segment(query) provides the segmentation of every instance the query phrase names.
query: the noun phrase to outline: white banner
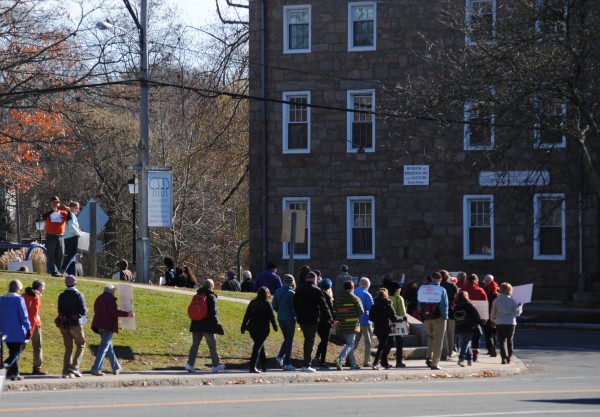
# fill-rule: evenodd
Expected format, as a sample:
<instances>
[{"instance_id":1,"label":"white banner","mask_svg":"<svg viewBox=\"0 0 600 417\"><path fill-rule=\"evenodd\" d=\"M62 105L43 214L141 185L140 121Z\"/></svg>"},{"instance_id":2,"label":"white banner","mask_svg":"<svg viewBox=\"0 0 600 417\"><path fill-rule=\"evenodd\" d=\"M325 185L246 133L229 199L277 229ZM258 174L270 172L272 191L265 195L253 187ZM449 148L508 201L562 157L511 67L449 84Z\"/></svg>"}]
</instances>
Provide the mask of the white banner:
<instances>
[{"instance_id":1,"label":"white banner","mask_svg":"<svg viewBox=\"0 0 600 417\"><path fill-rule=\"evenodd\" d=\"M471 301L471 302L478 312L481 320L488 320L489 318L489 302L486 300L474 300L476 301Z\"/></svg>"},{"instance_id":2,"label":"white banner","mask_svg":"<svg viewBox=\"0 0 600 417\"><path fill-rule=\"evenodd\" d=\"M151 227L172 227L172 171L148 171L148 187L147 191L148 203L148 225Z\"/></svg>"},{"instance_id":3,"label":"white banner","mask_svg":"<svg viewBox=\"0 0 600 417\"><path fill-rule=\"evenodd\" d=\"M512 298L518 302L522 304L530 303L532 298L533 284L524 284L526 285L517 286L513 287Z\"/></svg>"},{"instance_id":4,"label":"white banner","mask_svg":"<svg viewBox=\"0 0 600 417\"><path fill-rule=\"evenodd\" d=\"M119 290L119 309L123 311L134 311L133 294L133 286L130 284L121 284L118 286ZM136 330L136 324L135 317L121 317L120 319L122 328L130 330Z\"/></svg>"}]
</instances>

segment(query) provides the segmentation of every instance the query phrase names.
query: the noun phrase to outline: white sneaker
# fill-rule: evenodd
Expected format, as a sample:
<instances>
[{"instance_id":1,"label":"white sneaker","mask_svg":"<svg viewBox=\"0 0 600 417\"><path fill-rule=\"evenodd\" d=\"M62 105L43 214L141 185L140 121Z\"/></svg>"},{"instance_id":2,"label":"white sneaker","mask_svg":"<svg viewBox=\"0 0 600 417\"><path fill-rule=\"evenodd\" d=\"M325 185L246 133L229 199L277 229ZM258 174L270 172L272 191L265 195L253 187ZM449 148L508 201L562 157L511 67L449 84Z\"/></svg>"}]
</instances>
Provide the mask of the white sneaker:
<instances>
[{"instance_id":1,"label":"white sneaker","mask_svg":"<svg viewBox=\"0 0 600 417\"><path fill-rule=\"evenodd\" d=\"M464 360L460 360L459 362L458 360L458 365L462 367L465 367L465 363Z\"/></svg>"},{"instance_id":2,"label":"white sneaker","mask_svg":"<svg viewBox=\"0 0 600 417\"><path fill-rule=\"evenodd\" d=\"M75 376L75 377L80 378L83 376L79 370L70 368L69 371L69 372Z\"/></svg>"},{"instance_id":3,"label":"white sneaker","mask_svg":"<svg viewBox=\"0 0 600 417\"><path fill-rule=\"evenodd\" d=\"M215 373L216 373L225 369L225 364L221 363L216 366L212 368L212 372Z\"/></svg>"},{"instance_id":4,"label":"white sneaker","mask_svg":"<svg viewBox=\"0 0 600 417\"><path fill-rule=\"evenodd\" d=\"M309 372L313 373L317 371L313 368L309 366L310 367L304 367L302 368L302 372Z\"/></svg>"},{"instance_id":5,"label":"white sneaker","mask_svg":"<svg viewBox=\"0 0 600 417\"><path fill-rule=\"evenodd\" d=\"M276 357L275 360L278 364L280 368L283 368L283 358L279 357Z\"/></svg>"},{"instance_id":6,"label":"white sneaker","mask_svg":"<svg viewBox=\"0 0 600 417\"><path fill-rule=\"evenodd\" d=\"M296 371L296 369L293 365L289 364L288 365L284 365L283 368L284 371Z\"/></svg>"},{"instance_id":7,"label":"white sneaker","mask_svg":"<svg viewBox=\"0 0 600 417\"><path fill-rule=\"evenodd\" d=\"M191 365L186 363L185 367L184 367L188 372L192 373L196 372L196 369L192 366Z\"/></svg>"}]
</instances>

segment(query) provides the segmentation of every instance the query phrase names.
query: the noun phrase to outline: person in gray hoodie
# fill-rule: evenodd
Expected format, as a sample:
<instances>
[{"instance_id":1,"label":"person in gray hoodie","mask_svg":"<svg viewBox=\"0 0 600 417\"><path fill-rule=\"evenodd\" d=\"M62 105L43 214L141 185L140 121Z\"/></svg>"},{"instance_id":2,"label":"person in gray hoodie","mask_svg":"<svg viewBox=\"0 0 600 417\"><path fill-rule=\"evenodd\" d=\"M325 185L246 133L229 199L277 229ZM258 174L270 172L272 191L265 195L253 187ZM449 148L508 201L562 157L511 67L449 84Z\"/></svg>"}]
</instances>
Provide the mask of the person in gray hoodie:
<instances>
[{"instance_id":1,"label":"person in gray hoodie","mask_svg":"<svg viewBox=\"0 0 600 417\"><path fill-rule=\"evenodd\" d=\"M494 300L491 311L490 316L491 321L496 325L498 341L499 342L502 364L509 364L513 353L513 340L516 328L516 319L522 312L522 305L511 297L513 289L511 284L505 282L500 285L498 297Z\"/></svg>"}]
</instances>

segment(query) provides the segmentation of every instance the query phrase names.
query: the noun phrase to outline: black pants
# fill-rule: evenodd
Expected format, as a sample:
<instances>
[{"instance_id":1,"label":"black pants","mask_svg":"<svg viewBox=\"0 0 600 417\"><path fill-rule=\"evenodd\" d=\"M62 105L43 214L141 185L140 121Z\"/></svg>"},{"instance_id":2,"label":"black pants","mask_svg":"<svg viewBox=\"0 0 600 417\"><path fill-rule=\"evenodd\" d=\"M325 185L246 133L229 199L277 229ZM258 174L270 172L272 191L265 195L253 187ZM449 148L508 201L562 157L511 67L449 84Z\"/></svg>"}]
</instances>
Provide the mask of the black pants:
<instances>
[{"instance_id":1,"label":"black pants","mask_svg":"<svg viewBox=\"0 0 600 417\"><path fill-rule=\"evenodd\" d=\"M68 274L76 275L76 259L79 236L74 236L69 238L64 239L64 255L61 270Z\"/></svg>"},{"instance_id":2,"label":"black pants","mask_svg":"<svg viewBox=\"0 0 600 417\"><path fill-rule=\"evenodd\" d=\"M18 361L21 354L26 345L25 343L17 342L6 342L7 348L8 346L9 355L4 362L7 369L6 372L6 378L14 375L19 375L19 368Z\"/></svg>"},{"instance_id":3,"label":"black pants","mask_svg":"<svg viewBox=\"0 0 600 417\"><path fill-rule=\"evenodd\" d=\"M252 331L250 334L253 341L253 346L249 365L251 370L256 368L258 360L260 362L260 366L264 371L267 369L266 364L266 355L264 349L264 344L270 332L265 333L261 332L257 333Z\"/></svg>"},{"instance_id":4,"label":"black pants","mask_svg":"<svg viewBox=\"0 0 600 417\"><path fill-rule=\"evenodd\" d=\"M516 325L503 325L497 324L497 333L500 350L502 360L511 359L513 352L513 339L516 329Z\"/></svg>"},{"instance_id":5,"label":"black pants","mask_svg":"<svg viewBox=\"0 0 600 417\"><path fill-rule=\"evenodd\" d=\"M62 265L64 250L64 244L63 237L59 235L46 233L46 245L47 267L48 273L55 275L60 273Z\"/></svg>"},{"instance_id":6,"label":"black pants","mask_svg":"<svg viewBox=\"0 0 600 417\"><path fill-rule=\"evenodd\" d=\"M318 334L320 341L317 347L316 356L318 362L321 365L326 363L327 348L331 333L332 326L328 324L323 325L318 325Z\"/></svg>"},{"instance_id":7,"label":"black pants","mask_svg":"<svg viewBox=\"0 0 600 417\"><path fill-rule=\"evenodd\" d=\"M389 336L389 334L376 334L378 341L378 346L373 363L373 365L377 365L381 360L381 364L386 367L389 365L388 357L392 346L392 340Z\"/></svg>"},{"instance_id":8,"label":"black pants","mask_svg":"<svg viewBox=\"0 0 600 417\"><path fill-rule=\"evenodd\" d=\"M310 367L312 358L312 354L318 329L318 324L300 324L300 326L304 336L303 355L303 367Z\"/></svg>"},{"instance_id":9,"label":"black pants","mask_svg":"<svg viewBox=\"0 0 600 417\"><path fill-rule=\"evenodd\" d=\"M389 346L390 344L390 349L395 343L396 351L396 365L404 363L403 362L403 337L401 336L389 336L388 341Z\"/></svg>"},{"instance_id":10,"label":"black pants","mask_svg":"<svg viewBox=\"0 0 600 417\"><path fill-rule=\"evenodd\" d=\"M485 341L488 352L491 356L496 356L497 352L496 351L496 328L489 319L483 327L482 325L484 331Z\"/></svg>"}]
</instances>

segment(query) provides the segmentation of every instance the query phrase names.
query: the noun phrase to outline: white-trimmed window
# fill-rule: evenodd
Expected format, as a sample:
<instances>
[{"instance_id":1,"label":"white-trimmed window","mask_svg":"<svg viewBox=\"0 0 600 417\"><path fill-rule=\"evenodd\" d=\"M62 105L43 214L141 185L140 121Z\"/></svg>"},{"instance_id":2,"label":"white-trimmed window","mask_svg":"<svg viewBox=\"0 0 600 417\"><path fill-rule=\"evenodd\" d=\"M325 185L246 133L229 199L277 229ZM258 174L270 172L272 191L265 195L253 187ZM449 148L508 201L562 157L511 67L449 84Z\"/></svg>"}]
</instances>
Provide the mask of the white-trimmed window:
<instances>
[{"instance_id":1,"label":"white-trimmed window","mask_svg":"<svg viewBox=\"0 0 600 417\"><path fill-rule=\"evenodd\" d=\"M468 32L465 36L465 41L467 45L475 45L479 42L489 43L494 42L496 34L496 0L466 0L466 23Z\"/></svg>"},{"instance_id":2,"label":"white-trimmed window","mask_svg":"<svg viewBox=\"0 0 600 417\"><path fill-rule=\"evenodd\" d=\"M465 122L464 129L464 150L490 150L494 148L495 136L495 115L488 106L483 102L472 100L465 102L464 111L464 118Z\"/></svg>"},{"instance_id":3,"label":"white-trimmed window","mask_svg":"<svg viewBox=\"0 0 600 417\"><path fill-rule=\"evenodd\" d=\"M348 51L368 51L376 49L376 43L377 15L375 2L354 2L348 4Z\"/></svg>"},{"instance_id":4,"label":"white-trimmed window","mask_svg":"<svg viewBox=\"0 0 600 417\"><path fill-rule=\"evenodd\" d=\"M539 260L562 260L566 259L566 234L565 211L565 198L564 194L536 194L534 197L534 259Z\"/></svg>"},{"instance_id":5,"label":"white-trimmed window","mask_svg":"<svg viewBox=\"0 0 600 417\"><path fill-rule=\"evenodd\" d=\"M494 222L493 195L464 195L463 199L463 253L464 259L468 259L489 260L494 259Z\"/></svg>"},{"instance_id":6,"label":"white-trimmed window","mask_svg":"<svg viewBox=\"0 0 600 417\"><path fill-rule=\"evenodd\" d=\"M536 0L536 11L537 17L535 25L536 32L540 35L538 40L542 41L544 37L550 36L559 39L564 39L567 34L568 13L569 9L567 0Z\"/></svg>"},{"instance_id":7,"label":"white-trimmed window","mask_svg":"<svg viewBox=\"0 0 600 417\"><path fill-rule=\"evenodd\" d=\"M347 198L347 259L375 259L375 216L374 197L370 196L353 196Z\"/></svg>"},{"instance_id":8,"label":"white-trimmed window","mask_svg":"<svg viewBox=\"0 0 600 417\"><path fill-rule=\"evenodd\" d=\"M295 5L293 6L284 6L283 10L284 16L283 38L284 44L284 53L307 53L311 51L311 5Z\"/></svg>"},{"instance_id":9,"label":"white-trimmed window","mask_svg":"<svg viewBox=\"0 0 600 417\"><path fill-rule=\"evenodd\" d=\"M294 259L310 259L310 214L311 206L309 197L285 197L283 200L283 210L303 210L306 212L305 227L305 236L304 243L296 243L294 247ZM284 241L282 251L283 259L289 259L290 255L290 244Z\"/></svg>"},{"instance_id":10,"label":"white-trimmed window","mask_svg":"<svg viewBox=\"0 0 600 417\"><path fill-rule=\"evenodd\" d=\"M310 153L310 107L307 106L310 104L310 92L285 92L283 95L284 102L282 111L283 127L283 153Z\"/></svg>"},{"instance_id":11,"label":"white-trimmed window","mask_svg":"<svg viewBox=\"0 0 600 417\"><path fill-rule=\"evenodd\" d=\"M347 92L347 108L354 111L347 111L347 152L373 152L375 148L375 90L356 90Z\"/></svg>"},{"instance_id":12,"label":"white-trimmed window","mask_svg":"<svg viewBox=\"0 0 600 417\"><path fill-rule=\"evenodd\" d=\"M566 147L566 137L567 107L566 100L553 98L545 98L537 94L534 98L535 115L534 132L534 146L537 148L562 148Z\"/></svg>"}]
</instances>

